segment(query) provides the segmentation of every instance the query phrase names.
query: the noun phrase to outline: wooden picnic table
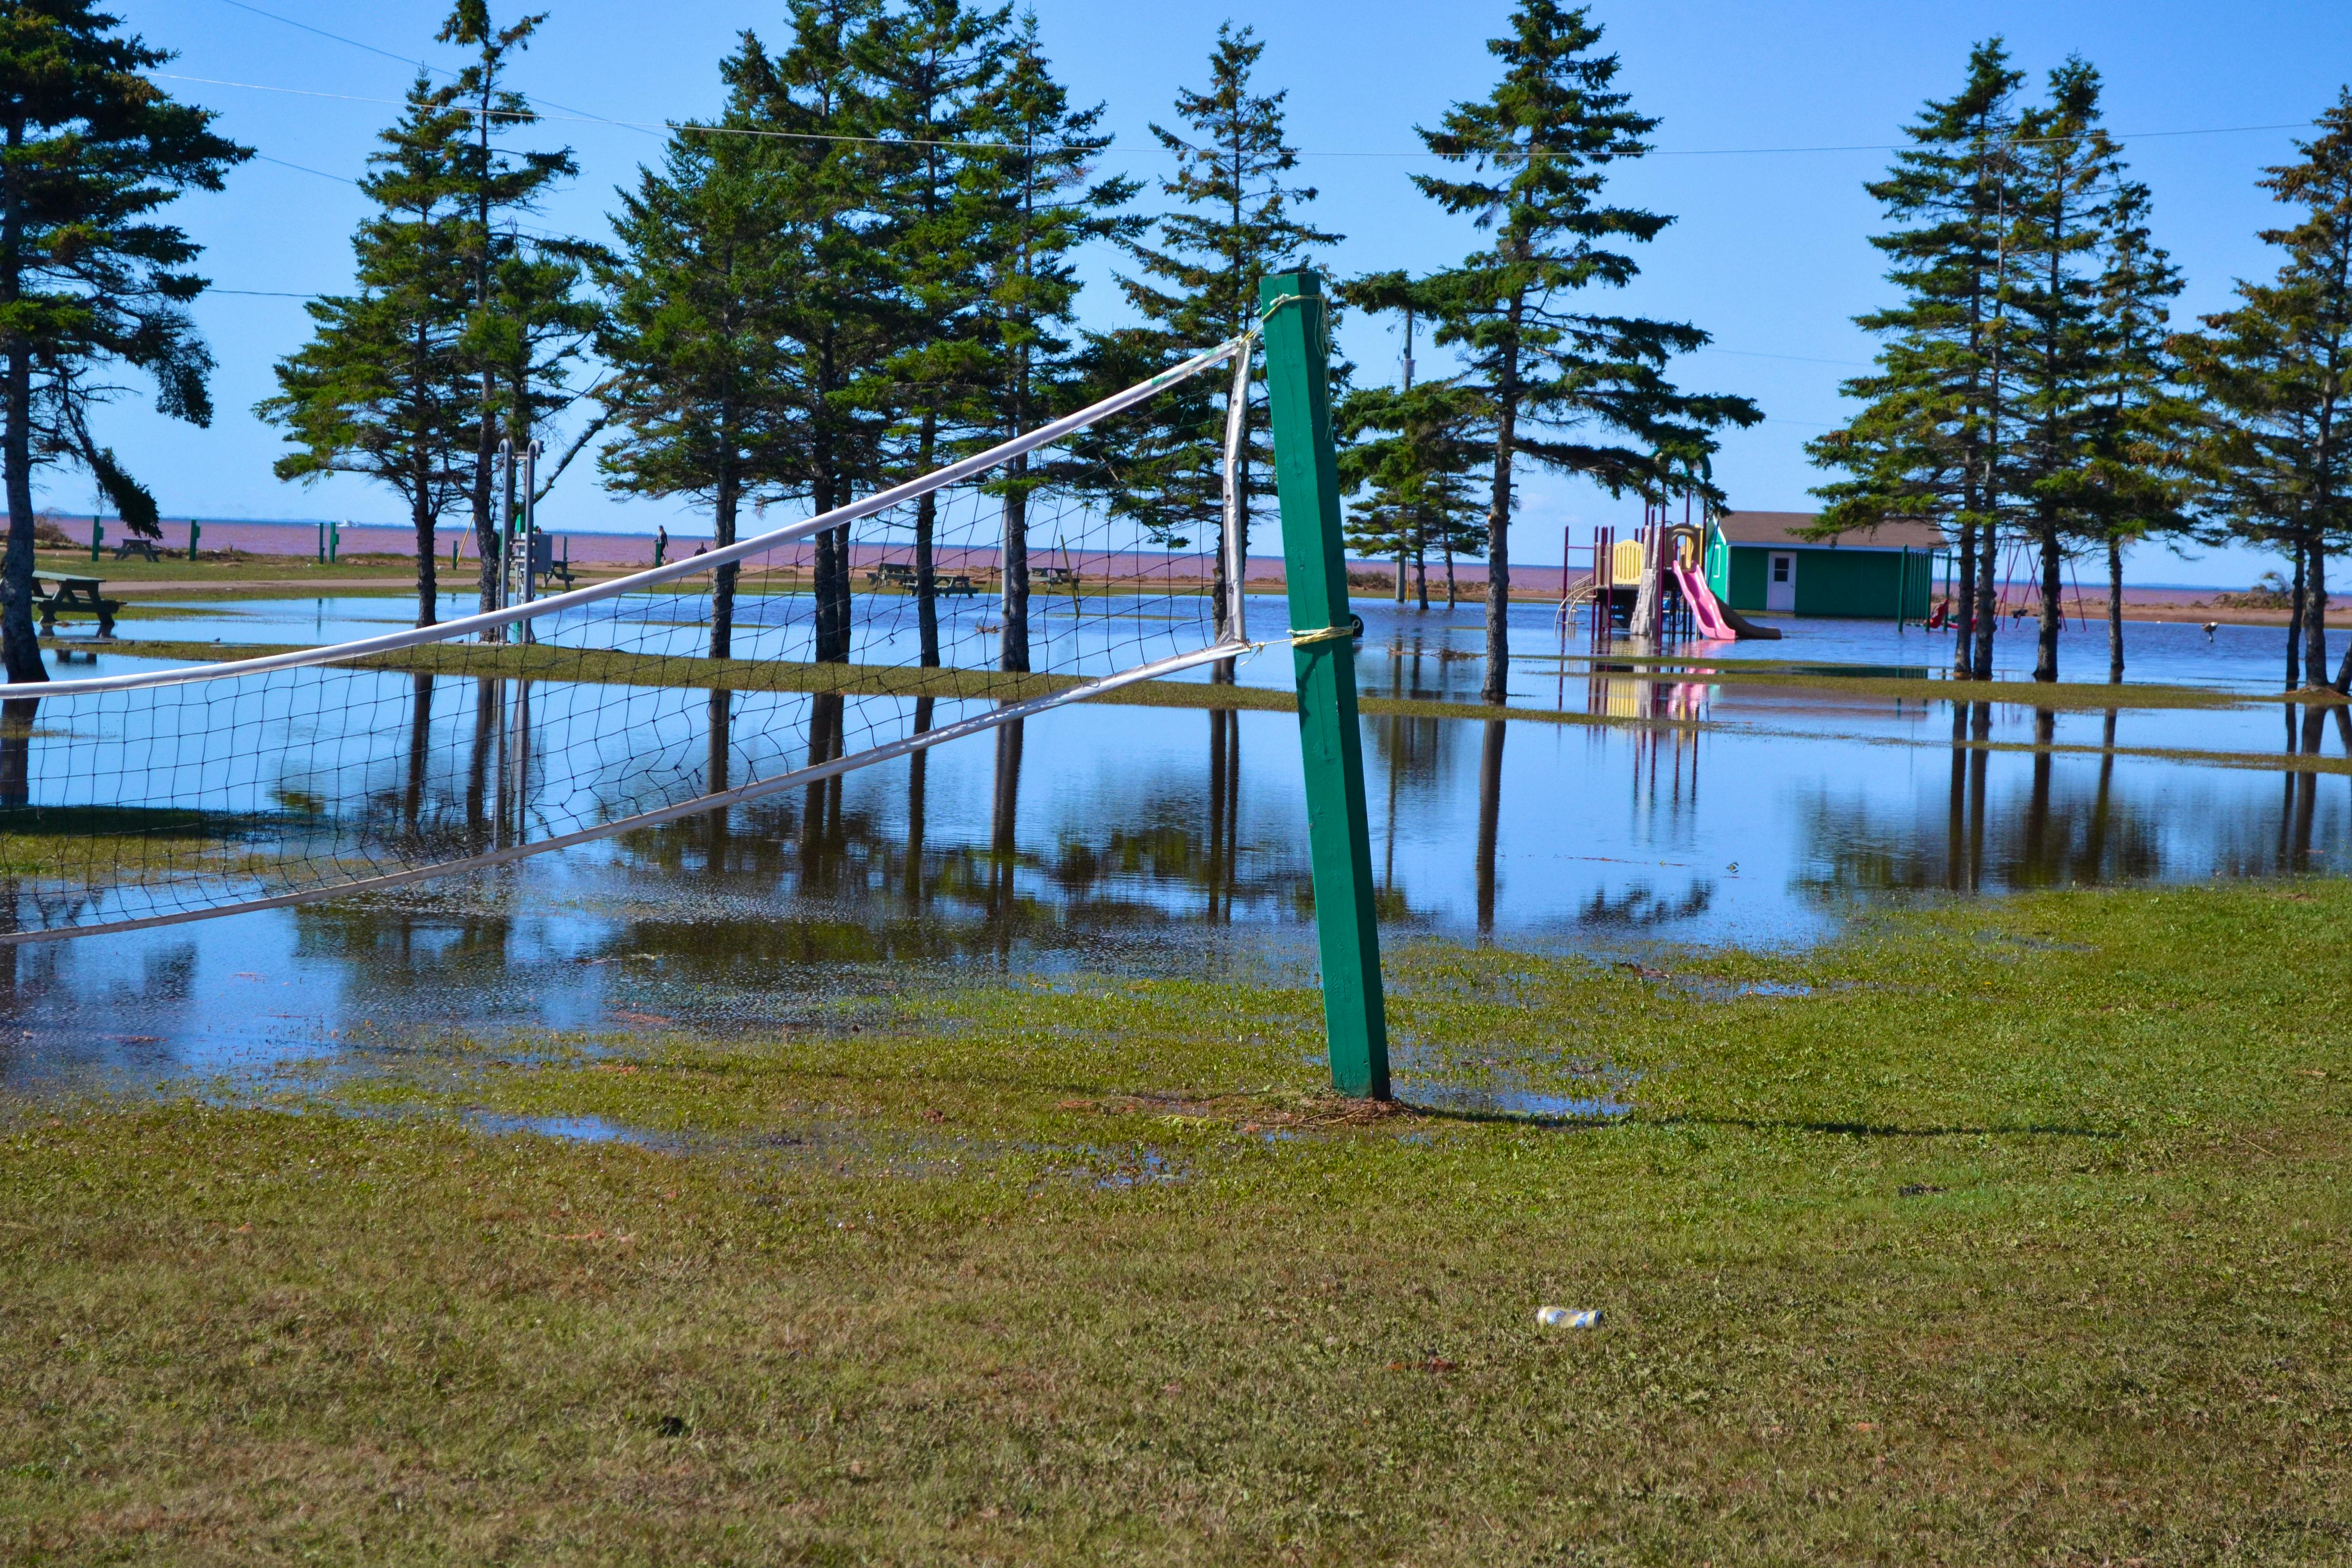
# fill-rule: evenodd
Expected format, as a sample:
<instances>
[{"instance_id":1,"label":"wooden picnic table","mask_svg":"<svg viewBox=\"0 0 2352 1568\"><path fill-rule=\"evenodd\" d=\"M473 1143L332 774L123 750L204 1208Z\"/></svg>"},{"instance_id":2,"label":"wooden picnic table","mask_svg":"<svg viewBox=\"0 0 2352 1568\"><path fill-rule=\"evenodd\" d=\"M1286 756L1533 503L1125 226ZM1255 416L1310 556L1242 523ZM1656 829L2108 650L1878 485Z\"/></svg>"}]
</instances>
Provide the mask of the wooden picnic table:
<instances>
[{"instance_id":1,"label":"wooden picnic table","mask_svg":"<svg viewBox=\"0 0 2352 1568\"><path fill-rule=\"evenodd\" d=\"M885 563L867 572L865 577L870 587L889 586L914 593L919 585L915 571L911 565ZM970 574L939 574L933 577L933 592L940 596L972 596L978 592Z\"/></svg>"},{"instance_id":2,"label":"wooden picnic table","mask_svg":"<svg viewBox=\"0 0 2352 1568\"><path fill-rule=\"evenodd\" d=\"M127 561L134 553L139 554L151 563L157 563L160 559L155 543L150 540L134 536L119 542L113 548L116 561Z\"/></svg>"},{"instance_id":3,"label":"wooden picnic table","mask_svg":"<svg viewBox=\"0 0 2352 1568\"><path fill-rule=\"evenodd\" d=\"M111 638L116 613L122 607L122 601L100 595L101 578L49 572L34 572L34 591L44 637L53 635L56 619L61 614L89 614L98 618L98 637Z\"/></svg>"}]
</instances>

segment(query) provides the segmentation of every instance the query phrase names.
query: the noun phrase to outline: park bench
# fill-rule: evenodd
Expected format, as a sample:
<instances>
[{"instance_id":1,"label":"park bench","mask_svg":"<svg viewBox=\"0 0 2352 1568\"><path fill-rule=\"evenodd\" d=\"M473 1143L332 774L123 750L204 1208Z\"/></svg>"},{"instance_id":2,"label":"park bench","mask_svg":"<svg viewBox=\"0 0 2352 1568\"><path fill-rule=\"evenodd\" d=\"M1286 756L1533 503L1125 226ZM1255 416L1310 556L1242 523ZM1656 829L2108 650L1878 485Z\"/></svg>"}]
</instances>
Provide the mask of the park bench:
<instances>
[{"instance_id":1,"label":"park bench","mask_svg":"<svg viewBox=\"0 0 2352 1568\"><path fill-rule=\"evenodd\" d=\"M152 563L161 560L156 546L152 541L142 538L133 537L117 543L113 548L115 560L127 561L134 554L140 555Z\"/></svg>"},{"instance_id":2,"label":"park bench","mask_svg":"<svg viewBox=\"0 0 2352 1568\"><path fill-rule=\"evenodd\" d=\"M115 617L123 602L100 596L100 578L42 572L34 573L34 589L43 636L53 636L56 618L61 614L89 614L98 618L98 637L111 638Z\"/></svg>"}]
</instances>

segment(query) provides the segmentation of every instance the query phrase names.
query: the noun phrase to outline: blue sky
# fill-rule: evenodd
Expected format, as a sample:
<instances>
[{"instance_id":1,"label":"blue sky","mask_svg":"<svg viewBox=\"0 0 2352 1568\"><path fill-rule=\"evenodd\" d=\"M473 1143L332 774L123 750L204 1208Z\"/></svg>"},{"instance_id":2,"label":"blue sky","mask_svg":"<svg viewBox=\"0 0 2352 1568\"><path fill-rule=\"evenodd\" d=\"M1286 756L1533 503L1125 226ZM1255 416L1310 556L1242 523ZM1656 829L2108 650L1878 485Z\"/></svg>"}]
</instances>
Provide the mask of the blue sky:
<instances>
[{"instance_id":1,"label":"blue sky","mask_svg":"<svg viewBox=\"0 0 2352 1568\"><path fill-rule=\"evenodd\" d=\"M2257 174L2292 150L2289 125L2308 121L2352 75L2352 8L2337 4L1994 4L1827 0L1768 5L1653 0L1594 7L1637 108L1662 118L1656 154L1622 171L1613 194L1677 219L1642 256L1644 276L1608 305L1695 321L1716 343L1677 367L1685 385L1754 397L1769 422L1727 439L1717 471L1736 507L1810 510L1803 441L1842 416L1836 387L1871 352L1849 319L1886 297L1868 236L1878 218L1863 189L1922 100L1951 91L1971 42L1999 33L2034 77L2074 51L2105 73L2110 121L2155 194L2157 234L2189 273L2182 316L2223 304L2234 279L2274 266L2253 232L2274 219ZM270 476L280 441L249 412L273 387L269 367L308 334L298 296L349 286L349 234L365 205L351 184L415 68L220 0L119 0L128 25L179 52L172 91L223 111L221 129L265 155L234 174L227 193L181 203L176 215L208 248L203 268L220 288L196 307L219 362L215 426L193 431L126 403L108 416L108 435L173 514L397 521L397 501L355 479L302 489ZM1043 34L1062 77L1081 99L1105 100L1120 165L1147 180L1168 167L1146 132L1181 84L1197 83L1218 22L1231 15L1265 38L1259 84L1288 89L1290 124L1320 225L1348 237L1324 261L1334 273L1444 265L1471 247L1472 236L1414 193L1408 174L1430 167L1412 130L1492 84L1486 43L1507 11L1491 0L1434 7L1381 0L1220 7L1037 0ZM552 12L517 82L551 109L538 140L575 148L584 174L546 209L546 226L601 237L612 191L660 145L642 126L709 112L718 99L715 66L743 27L777 37L780 7L707 1L537 0ZM454 67L456 56L431 42L446 0L257 0L265 9L398 56ZM1537 480L1513 529L1517 559L1558 561L1561 530L1626 520L1626 507L1572 481ZM559 528L696 528L689 507L605 496L583 460L541 510ZM2187 560L2152 549L2132 563L2136 581L2243 583L2270 563L2237 551ZM1394 373L1398 343L1380 323L1362 322L1343 342L1366 378ZM87 506L87 482L66 477L46 497L61 507ZM1117 314L1102 258L1088 307L1102 320Z\"/></svg>"}]
</instances>

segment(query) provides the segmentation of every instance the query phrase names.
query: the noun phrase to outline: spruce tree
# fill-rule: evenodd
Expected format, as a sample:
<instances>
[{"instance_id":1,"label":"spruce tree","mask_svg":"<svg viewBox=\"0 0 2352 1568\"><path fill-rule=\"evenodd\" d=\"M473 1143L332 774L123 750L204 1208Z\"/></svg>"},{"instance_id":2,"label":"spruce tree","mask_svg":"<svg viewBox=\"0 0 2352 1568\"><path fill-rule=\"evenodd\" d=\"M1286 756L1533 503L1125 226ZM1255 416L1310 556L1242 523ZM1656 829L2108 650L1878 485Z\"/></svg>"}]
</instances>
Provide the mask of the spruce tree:
<instances>
[{"instance_id":1,"label":"spruce tree","mask_svg":"<svg viewBox=\"0 0 2352 1568\"><path fill-rule=\"evenodd\" d=\"M746 44L743 70L760 72L758 127L769 132L768 175L776 192L780 237L791 247L793 285L782 318L782 370L791 394L781 447L791 487L819 514L845 504L885 472L884 440L891 421L889 396L876 396L875 380L898 346L891 331L897 313L887 225L881 216L887 150L878 147L875 85L855 60L856 44L880 11L874 0L791 0L792 45L772 59ZM851 654L850 526L844 524L818 533L814 552L814 657L822 662L847 662Z\"/></svg>"},{"instance_id":2,"label":"spruce tree","mask_svg":"<svg viewBox=\"0 0 2352 1568\"><path fill-rule=\"evenodd\" d=\"M754 121L765 79L756 64L756 41L746 40L746 51L721 65L731 100L715 127L681 127L671 138L659 170L644 169L613 220L619 253L598 269L611 306L598 348L612 374L601 395L618 434L599 456L608 487L639 495L695 497L711 506L716 545L734 543L742 508L774 491L782 477L776 439L789 385L782 365L782 307L793 291L795 255L783 244L762 143L732 132ZM715 572L709 657L730 658L738 568L730 563Z\"/></svg>"},{"instance_id":3,"label":"spruce tree","mask_svg":"<svg viewBox=\"0 0 2352 1568\"><path fill-rule=\"evenodd\" d=\"M9 533L0 573L0 662L12 683L46 679L31 613L35 542L34 475L38 467L69 461L89 471L132 531L154 537L157 510L152 496L89 432L89 411L113 391L102 378L110 366L130 365L154 379L158 411L204 426L212 416L206 384L213 359L185 310L206 282L187 269L200 251L179 226L159 221L159 211L188 190L220 190L226 172L251 153L211 132L213 113L175 102L145 76L175 57L119 30L119 19L81 0L20 0L0 11L0 479L5 479Z\"/></svg>"},{"instance_id":4,"label":"spruce tree","mask_svg":"<svg viewBox=\"0 0 2352 1568\"><path fill-rule=\"evenodd\" d=\"M1177 163L1159 190L1176 205L1159 218L1151 237L1128 242L1139 275L1118 279L1130 305L1143 317L1163 362L1240 335L1255 322L1261 279L1311 265L1310 247L1337 245L1342 237L1313 227L1297 215L1318 196L1315 188L1287 184L1298 156L1284 134L1285 91L1255 93L1251 79L1265 47L1250 27L1226 22L1219 28L1205 90L1180 89L1175 105L1179 129L1151 123L1151 132ZM1156 497L1155 524L1165 536L1187 526L1203 535L1221 533L1224 399L1205 377L1158 403L1162 426L1150 466L1137 475L1138 483ZM1254 382L1237 481L1242 534L1237 553L1244 560L1259 473L1271 464L1267 430ZM1215 605L1221 631L1225 606L1223 551L1215 555Z\"/></svg>"},{"instance_id":5,"label":"spruce tree","mask_svg":"<svg viewBox=\"0 0 2352 1568\"><path fill-rule=\"evenodd\" d=\"M1350 512L1351 543L1414 563L1420 607L1428 608L1426 563L1433 549L1447 556L1450 605L1454 554L1476 553L1484 548L1484 508L1471 479L1488 449L1481 439L1484 408L1478 395L1451 381L1424 382L1407 388L1361 388L1348 393L1335 411L1335 431L1347 444L1339 454L1341 483L1364 498Z\"/></svg>"},{"instance_id":6,"label":"spruce tree","mask_svg":"<svg viewBox=\"0 0 2352 1568\"><path fill-rule=\"evenodd\" d=\"M2120 149L2101 125L2100 81L2095 68L2072 56L2048 75L2049 101L2022 117L2017 139L2015 273L2010 305L2015 320L2013 373L2019 430L2017 472L2026 526L2038 552L2040 609L2034 679L2049 683L2058 679L2058 640L2063 619L2063 573L2069 545L2092 528L2081 500L2104 371L2098 255L2105 187L2118 173Z\"/></svg>"},{"instance_id":7,"label":"spruce tree","mask_svg":"<svg viewBox=\"0 0 2352 1568\"><path fill-rule=\"evenodd\" d=\"M478 386L464 339L472 318L465 180L452 151L471 129L472 120L420 73L409 89L404 116L383 132L360 188L378 210L362 222L352 239L358 292L311 300L312 341L275 367L279 393L257 405L257 416L280 426L298 449L278 459L274 470L281 479L314 482L334 472L361 475L385 485L406 502L415 537L418 626L436 622L437 522L473 489Z\"/></svg>"},{"instance_id":8,"label":"spruce tree","mask_svg":"<svg viewBox=\"0 0 2352 1568\"><path fill-rule=\"evenodd\" d=\"M2168 301L2182 289L2181 272L2150 237L2150 192L2139 182L2118 178L2099 214L2102 266L2095 289L2101 349L2085 436L2086 456L2075 505L2090 521L2090 531L2105 554L2110 683L2121 683L2125 668L2123 632L2123 555L2127 544L2188 529L2181 452L2192 415L2178 388L2178 361L2170 348Z\"/></svg>"},{"instance_id":9,"label":"spruce tree","mask_svg":"<svg viewBox=\"0 0 2352 1568\"><path fill-rule=\"evenodd\" d=\"M583 291L593 265L605 258L602 247L574 240L530 240L512 247L499 262L494 286L500 307L486 335L488 356L499 366L503 425L517 453L594 390L580 381L604 322L604 302ZM562 453L536 469L537 500L544 500L561 473L604 428L605 416L599 414L585 421ZM469 346L486 346L479 336Z\"/></svg>"},{"instance_id":10,"label":"spruce tree","mask_svg":"<svg viewBox=\"0 0 2352 1568\"><path fill-rule=\"evenodd\" d=\"M1655 121L1632 111L1629 96L1613 89L1618 58L1591 52L1602 35L1583 8L1562 8L1552 0L1524 0L1509 17L1510 36L1488 41L1504 74L1488 99L1454 105L1438 130L1420 132L1431 153L1466 168L1464 177L1414 175L1415 184L1450 214L1471 216L1492 242L1425 284L1438 310L1438 343L1454 345L1466 368L1461 384L1482 398L1491 460L1487 511L1486 701L1503 702L1508 690L1508 531L1518 461L1589 479L1616 495L1654 481L1652 454L1669 445L1711 441L1713 430L1759 422L1761 413L1741 397L1684 395L1664 374L1667 358L1705 346L1708 335L1689 325L1570 309L1583 289L1626 285L1639 269L1619 245L1654 240L1669 217L1601 201L1611 163L1643 154Z\"/></svg>"},{"instance_id":11,"label":"spruce tree","mask_svg":"<svg viewBox=\"0 0 2352 1568\"><path fill-rule=\"evenodd\" d=\"M2280 401L2277 389L2292 381L2299 356L2278 323L2258 309L2245 307L2204 318L2206 331L2178 338L2183 376L2199 399L2199 416L2186 461L2195 489L2200 541L2212 545L2237 542L2283 549L2292 562L2293 591L2284 658L2284 688L2304 684L2305 515L2307 500L2301 458L2312 448L2310 410L2298 401Z\"/></svg>"},{"instance_id":12,"label":"spruce tree","mask_svg":"<svg viewBox=\"0 0 2352 1568\"><path fill-rule=\"evenodd\" d=\"M1004 76L987 101L983 123L994 146L975 157L971 184L983 195L988 220L980 237L984 289L978 309L985 371L979 384L991 439L1009 438L1085 401L1088 394L1087 363L1074 322L1081 282L1076 268L1076 252L1088 242L1132 237L1140 221L1119 213L1139 187L1121 175L1096 180L1095 163L1111 138L1099 129L1102 105L1075 110L1044 58L1033 15L1013 37ZM1027 512L1033 496L1050 487L1091 488L1107 504L1117 505L1123 484L1104 489L1108 468L1099 461L1098 441L1117 432L1053 453L1026 454L1014 458L995 481L1007 566L1000 664L1012 671L1028 669Z\"/></svg>"},{"instance_id":13,"label":"spruce tree","mask_svg":"<svg viewBox=\"0 0 2352 1568\"><path fill-rule=\"evenodd\" d=\"M1951 99L1929 101L1906 132L1910 142L1885 177L1864 187L1897 226L1870 241L1889 258L1887 279L1902 292L1899 303L1856 317L1856 324L1883 339L1874 373L1845 381L1841 391L1865 405L1843 427L1808 444L1812 461L1848 476L1818 488L1824 531L1867 529L1891 518L1915 518L1937 524L1954 542L1960 565L1953 673L1990 679L1993 583L2007 466L2000 458L2004 405L2000 347L2013 176L2014 96L2023 76L2011 67L2002 40L1994 37L1971 49L1965 84Z\"/></svg>"},{"instance_id":14,"label":"spruce tree","mask_svg":"<svg viewBox=\"0 0 2352 1568\"><path fill-rule=\"evenodd\" d=\"M988 203L974 153L988 99L1003 69L1009 11L974 11L957 0L918 0L874 16L852 50L871 86L875 121L890 133L879 162L880 249L889 273L885 325L895 347L867 384L867 401L894 418L885 463L893 482L937 468L943 444L991 423L980 390L989 375L979 308ZM937 496L928 493L914 503L913 546L920 663L940 663L934 553Z\"/></svg>"},{"instance_id":15,"label":"spruce tree","mask_svg":"<svg viewBox=\"0 0 2352 1568\"><path fill-rule=\"evenodd\" d=\"M2212 428L2200 454L2200 468L2242 530L2284 534L2303 567L2306 601L2315 611L2304 616L2304 684L2352 689L2352 647L2329 680L2325 628L2328 552L2352 531L2352 89L2346 89L2316 121L2317 135L2296 143L2301 161L2268 170L2260 184L2297 214L2292 226L2261 231L2261 237L2285 253L2273 282L2238 284L2239 306L2205 317L2206 331L2183 341L2187 369L2212 407Z\"/></svg>"},{"instance_id":16,"label":"spruce tree","mask_svg":"<svg viewBox=\"0 0 2352 1568\"><path fill-rule=\"evenodd\" d=\"M512 57L525 48L545 15L528 16L503 29L493 26L485 0L457 0L436 37L474 50L474 58L435 95L436 105L467 112L467 122L445 153L462 187L461 252L470 293L466 343L477 385L472 513L479 562L478 599L484 611L494 607L500 576L500 525L492 497L494 459L499 441L512 433L506 374L511 368L518 302L501 293L502 264L528 246L514 226L518 216L533 210L554 184L578 173L571 151L516 153L499 144L504 137L535 124L539 117L524 96L504 86Z\"/></svg>"}]
</instances>

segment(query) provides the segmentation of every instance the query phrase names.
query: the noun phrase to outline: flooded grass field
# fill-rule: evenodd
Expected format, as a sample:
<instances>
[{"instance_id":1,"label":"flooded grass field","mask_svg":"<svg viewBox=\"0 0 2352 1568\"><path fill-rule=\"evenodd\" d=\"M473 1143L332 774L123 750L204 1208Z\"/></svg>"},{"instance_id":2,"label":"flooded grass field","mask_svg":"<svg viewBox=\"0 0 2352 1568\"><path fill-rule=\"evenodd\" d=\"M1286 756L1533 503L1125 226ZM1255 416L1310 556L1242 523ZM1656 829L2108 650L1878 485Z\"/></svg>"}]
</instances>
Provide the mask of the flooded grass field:
<instances>
[{"instance_id":1,"label":"flooded grass field","mask_svg":"<svg viewBox=\"0 0 2352 1568\"><path fill-rule=\"evenodd\" d=\"M1295 722L1282 711L1175 710L1104 703L1055 711L1000 731L733 809L397 891L154 930L11 948L9 1083L146 1081L312 1058L354 1037L763 1027L930 987L1083 972L1143 976L1297 977L1312 963L1311 897ZM1940 675L1949 643L1882 624L1791 622L1785 641L1687 648L1679 678L1661 682L1557 634L1542 606L1520 607L1510 721L1367 716L1368 789L1384 940L1455 940L1542 952L1633 952L1648 944L1802 947L1874 909L2029 889L2342 873L2352 852L2345 713L2275 703L2274 633L2133 625L2133 675L2236 695L2222 707L2154 707L2037 711L2029 684L2004 684L1986 704L1839 692L1854 674ZM1366 698L1475 700L1483 642L1475 605L1425 613L1365 600L1358 679ZM403 624L395 597L154 605L136 637L236 646L341 640ZM1729 677L1760 661L1821 672L1806 688L1746 685ZM1237 679L1261 689L1286 684L1289 661L1277 652L1243 662ZM2068 658L2104 668L2104 629L2069 633ZM403 778L402 734L371 737L387 777ZM73 661L74 674L142 667L112 650ZM437 809L462 817L464 781L451 777ZM457 696L441 700L453 734L467 725Z\"/></svg>"}]
</instances>

